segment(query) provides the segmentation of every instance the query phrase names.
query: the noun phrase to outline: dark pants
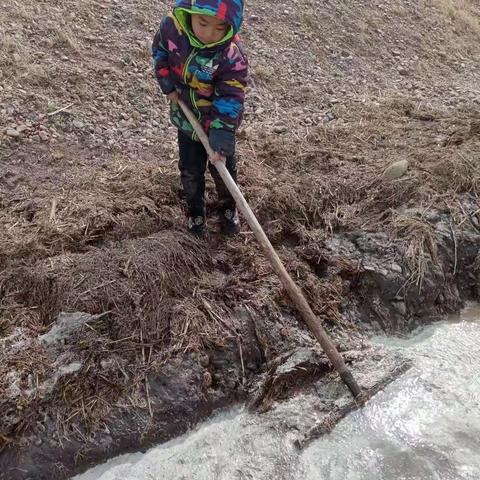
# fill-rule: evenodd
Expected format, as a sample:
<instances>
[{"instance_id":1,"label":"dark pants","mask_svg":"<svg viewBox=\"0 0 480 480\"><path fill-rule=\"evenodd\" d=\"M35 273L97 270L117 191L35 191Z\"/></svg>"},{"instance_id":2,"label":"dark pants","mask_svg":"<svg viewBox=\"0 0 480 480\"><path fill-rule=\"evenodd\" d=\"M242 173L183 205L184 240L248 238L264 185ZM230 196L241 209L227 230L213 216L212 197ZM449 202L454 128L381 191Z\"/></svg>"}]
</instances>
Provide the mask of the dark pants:
<instances>
[{"instance_id":1,"label":"dark pants","mask_svg":"<svg viewBox=\"0 0 480 480\"><path fill-rule=\"evenodd\" d=\"M179 130L178 135L178 140L180 157L179 166L183 186L188 209L188 215L194 217L205 215L205 173L207 165L215 183L220 207L222 211L235 209L235 202L225 185L214 165L209 162L207 152L201 143L192 140ZM226 158L226 166L234 181L236 181L237 173L235 156L231 156Z\"/></svg>"}]
</instances>

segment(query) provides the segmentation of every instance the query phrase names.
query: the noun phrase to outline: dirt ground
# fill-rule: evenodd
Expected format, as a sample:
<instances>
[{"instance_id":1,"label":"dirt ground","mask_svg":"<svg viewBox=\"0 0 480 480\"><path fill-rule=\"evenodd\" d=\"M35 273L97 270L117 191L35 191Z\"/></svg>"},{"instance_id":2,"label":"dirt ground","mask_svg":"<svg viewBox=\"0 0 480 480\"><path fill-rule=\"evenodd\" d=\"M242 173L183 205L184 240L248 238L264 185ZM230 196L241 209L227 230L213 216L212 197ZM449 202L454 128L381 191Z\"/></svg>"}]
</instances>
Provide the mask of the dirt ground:
<instances>
[{"instance_id":1,"label":"dirt ground","mask_svg":"<svg viewBox=\"0 0 480 480\"><path fill-rule=\"evenodd\" d=\"M177 435L216 408L250 396L258 377L280 356L295 348L315 347L244 222L240 238L224 240L218 232L215 219L215 197L209 181L209 237L200 242L185 234L174 127L169 125L167 104L156 88L150 65L150 43L162 15L172 7L169 1L72 0L43 2L3 0L0 4L0 407L0 479L43 478L39 464L48 478L64 478L93 461ZM257 0L247 6L243 34L252 67L244 123L238 134L239 184L291 274L299 282L314 310L343 352L362 352L372 331L396 334L461 308L465 300L480 298L480 6L476 0L457 2L449 0L328 1L304 0L277 2Z\"/></svg>"}]
</instances>

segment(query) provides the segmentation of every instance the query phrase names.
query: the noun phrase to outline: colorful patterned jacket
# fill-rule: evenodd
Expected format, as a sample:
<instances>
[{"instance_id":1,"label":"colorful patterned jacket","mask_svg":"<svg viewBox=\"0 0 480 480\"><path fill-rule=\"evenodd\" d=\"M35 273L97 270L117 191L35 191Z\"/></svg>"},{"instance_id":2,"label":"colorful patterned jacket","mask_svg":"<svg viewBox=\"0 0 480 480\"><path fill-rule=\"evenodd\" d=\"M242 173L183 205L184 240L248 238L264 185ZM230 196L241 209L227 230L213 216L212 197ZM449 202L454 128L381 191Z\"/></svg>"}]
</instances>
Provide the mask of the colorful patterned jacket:
<instances>
[{"instance_id":1,"label":"colorful patterned jacket","mask_svg":"<svg viewBox=\"0 0 480 480\"><path fill-rule=\"evenodd\" d=\"M155 73L163 93L168 94L177 89L181 98L194 112L209 135L210 144L214 150L225 155L232 155L235 147L235 132L242 118L248 71L248 61L238 34L243 15L243 0L177 0L173 13L163 18L154 39L152 49ZM190 26L190 15L194 13L215 16L225 21L229 27L226 36L217 44L204 45L194 36ZM171 107L171 119L173 124L192 139L199 140L192 127L179 108L174 102Z\"/></svg>"}]
</instances>

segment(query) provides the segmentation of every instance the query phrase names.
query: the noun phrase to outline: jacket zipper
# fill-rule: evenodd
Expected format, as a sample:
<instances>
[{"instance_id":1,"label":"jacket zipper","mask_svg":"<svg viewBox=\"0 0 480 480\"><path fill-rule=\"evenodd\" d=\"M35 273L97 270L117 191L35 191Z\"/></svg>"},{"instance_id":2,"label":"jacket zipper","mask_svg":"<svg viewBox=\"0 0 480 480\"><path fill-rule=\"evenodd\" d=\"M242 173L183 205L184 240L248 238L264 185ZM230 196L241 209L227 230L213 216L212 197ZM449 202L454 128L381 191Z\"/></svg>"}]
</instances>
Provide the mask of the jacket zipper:
<instances>
[{"instance_id":1,"label":"jacket zipper","mask_svg":"<svg viewBox=\"0 0 480 480\"><path fill-rule=\"evenodd\" d=\"M192 60L196 54L198 50L194 48L189 56L186 61L183 73L183 79L185 84L188 88L187 77L188 68ZM190 88L190 100L192 104L194 111L194 112L199 120L200 120L200 115L195 101L193 89ZM193 130L192 137L193 140L197 140L197 136L195 132Z\"/></svg>"}]
</instances>

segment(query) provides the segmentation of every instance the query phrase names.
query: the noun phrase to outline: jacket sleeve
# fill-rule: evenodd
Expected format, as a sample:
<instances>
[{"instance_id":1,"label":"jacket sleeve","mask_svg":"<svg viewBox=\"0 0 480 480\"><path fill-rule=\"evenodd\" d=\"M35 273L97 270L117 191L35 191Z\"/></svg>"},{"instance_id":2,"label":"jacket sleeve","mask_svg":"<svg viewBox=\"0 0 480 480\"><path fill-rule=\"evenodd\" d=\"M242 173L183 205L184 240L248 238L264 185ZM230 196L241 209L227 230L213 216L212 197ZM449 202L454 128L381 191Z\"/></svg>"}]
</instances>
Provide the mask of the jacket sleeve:
<instances>
[{"instance_id":1,"label":"jacket sleeve","mask_svg":"<svg viewBox=\"0 0 480 480\"><path fill-rule=\"evenodd\" d=\"M233 155L235 150L235 132L242 119L244 107L245 93L248 80L248 61L246 56L241 47L233 41L226 50L223 60L220 64L215 76L214 93L212 107L212 121L210 125L209 136L210 144L213 150L227 156Z\"/></svg>"},{"instance_id":2,"label":"jacket sleeve","mask_svg":"<svg viewBox=\"0 0 480 480\"><path fill-rule=\"evenodd\" d=\"M167 17L164 17L161 22L160 26L153 40L152 49L153 65L156 77L161 89L164 94L169 94L175 90L175 86L170 77L170 70L168 60L169 53L164 43L164 38L167 38L168 22L171 20Z\"/></svg>"}]
</instances>

